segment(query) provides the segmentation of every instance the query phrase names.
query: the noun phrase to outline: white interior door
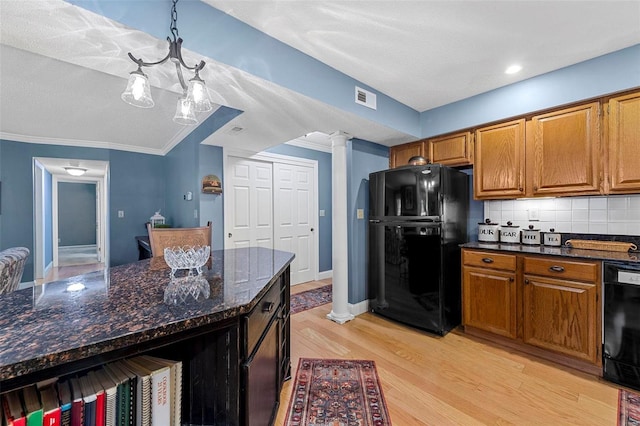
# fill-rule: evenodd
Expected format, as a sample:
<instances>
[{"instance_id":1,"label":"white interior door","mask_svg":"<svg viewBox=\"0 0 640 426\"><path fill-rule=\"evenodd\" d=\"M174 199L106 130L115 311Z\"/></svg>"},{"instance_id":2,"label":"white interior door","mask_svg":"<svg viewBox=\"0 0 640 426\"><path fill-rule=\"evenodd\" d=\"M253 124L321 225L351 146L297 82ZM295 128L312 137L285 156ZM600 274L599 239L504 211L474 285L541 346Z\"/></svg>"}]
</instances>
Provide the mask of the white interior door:
<instances>
[{"instance_id":1,"label":"white interior door","mask_svg":"<svg viewBox=\"0 0 640 426\"><path fill-rule=\"evenodd\" d=\"M275 207L274 248L295 253L295 258L291 266L291 285L314 280L316 276L317 245L315 236L316 228L316 213L315 203L316 197L314 168L310 167L283 163L274 163L274 203Z\"/></svg>"},{"instance_id":2,"label":"white interior door","mask_svg":"<svg viewBox=\"0 0 640 426\"><path fill-rule=\"evenodd\" d=\"M231 208L225 208L225 227L227 231L227 236L225 244L225 248L237 248L255 246L269 248L273 248L273 165L269 162L245 159L229 156L227 167L227 177L230 181L229 190L225 190L226 202Z\"/></svg>"}]
</instances>

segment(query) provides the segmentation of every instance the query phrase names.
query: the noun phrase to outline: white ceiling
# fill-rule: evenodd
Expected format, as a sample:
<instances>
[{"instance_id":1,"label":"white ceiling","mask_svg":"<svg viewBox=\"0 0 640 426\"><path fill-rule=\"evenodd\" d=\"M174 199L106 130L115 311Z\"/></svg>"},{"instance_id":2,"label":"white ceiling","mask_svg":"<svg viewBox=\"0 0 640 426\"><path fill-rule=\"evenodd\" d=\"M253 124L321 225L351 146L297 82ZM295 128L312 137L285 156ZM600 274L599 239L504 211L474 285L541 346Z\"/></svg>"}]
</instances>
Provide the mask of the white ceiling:
<instances>
[{"instance_id":1,"label":"white ceiling","mask_svg":"<svg viewBox=\"0 0 640 426\"><path fill-rule=\"evenodd\" d=\"M630 46L640 43L640 1L634 1L448 0L404 0L274 1L202 0L214 7L305 53L419 111L424 111ZM513 63L522 64L524 70L516 75L505 75L504 70Z\"/></svg>"},{"instance_id":2,"label":"white ceiling","mask_svg":"<svg viewBox=\"0 0 640 426\"><path fill-rule=\"evenodd\" d=\"M206 2L420 112L616 50L640 43L640 1L383 1L367 0L319 1L273 1L205 0ZM169 63L148 72L156 105L153 109L135 109L118 99L134 66L125 54L130 51L143 58L160 58L167 53L167 40L160 40L59 0L1 0L0 11L0 136L6 139L110 148L164 154L194 129L171 122L180 89ZM315 143L322 140L315 131L327 133L340 129L358 137L390 146L416 138L328 105L195 53L184 51L187 62L194 63L203 58L208 64L200 75L208 82L215 81L214 102L246 111L209 137L204 143L256 151L309 134ZM517 76L506 76L503 71L511 62L519 62L526 68Z\"/></svg>"}]
</instances>

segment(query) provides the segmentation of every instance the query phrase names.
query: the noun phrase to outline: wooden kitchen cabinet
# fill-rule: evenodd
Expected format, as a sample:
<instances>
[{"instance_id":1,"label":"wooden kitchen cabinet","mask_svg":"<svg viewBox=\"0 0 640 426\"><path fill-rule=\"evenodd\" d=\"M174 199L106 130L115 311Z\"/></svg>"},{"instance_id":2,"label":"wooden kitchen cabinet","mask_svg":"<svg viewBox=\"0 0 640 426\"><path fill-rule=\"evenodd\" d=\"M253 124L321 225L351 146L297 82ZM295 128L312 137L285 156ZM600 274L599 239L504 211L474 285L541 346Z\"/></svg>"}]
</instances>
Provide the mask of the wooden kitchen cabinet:
<instances>
[{"instance_id":1,"label":"wooden kitchen cabinet","mask_svg":"<svg viewBox=\"0 0 640 426\"><path fill-rule=\"evenodd\" d=\"M426 148L426 141L423 140L396 146L390 148L390 168L405 166L407 165L410 158L416 156L421 156L427 159L428 157L428 152Z\"/></svg>"},{"instance_id":2,"label":"wooden kitchen cabinet","mask_svg":"<svg viewBox=\"0 0 640 426\"><path fill-rule=\"evenodd\" d=\"M531 120L526 137L527 151L527 166L531 173L531 196L558 196L600 194L604 192L601 183L600 129L599 102L590 103L534 116Z\"/></svg>"},{"instance_id":3,"label":"wooden kitchen cabinet","mask_svg":"<svg viewBox=\"0 0 640 426\"><path fill-rule=\"evenodd\" d=\"M595 364L601 364L599 344L600 346L599 297L599 265L594 262L572 262L549 259L524 257L523 306L523 341L528 344L568 355Z\"/></svg>"},{"instance_id":4,"label":"wooden kitchen cabinet","mask_svg":"<svg viewBox=\"0 0 640 426\"><path fill-rule=\"evenodd\" d=\"M463 254L463 323L496 334L515 339L517 331L516 314L517 310L516 287L516 256L500 254L469 251L465 250Z\"/></svg>"},{"instance_id":5,"label":"wooden kitchen cabinet","mask_svg":"<svg viewBox=\"0 0 640 426\"><path fill-rule=\"evenodd\" d=\"M608 105L607 117L608 123L608 155L609 159L608 166L608 192L613 194L630 193L640 193L640 93L634 93L610 99Z\"/></svg>"},{"instance_id":6,"label":"wooden kitchen cabinet","mask_svg":"<svg viewBox=\"0 0 640 426\"><path fill-rule=\"evenodd\" d=\"M544 196L563 196L597 194L603 193L600 149L599 102L594 102L534 116L529 120L521 119L477 129L475 133L474 184L474 195L476 199L493 199Z\"/></svg>"},{"instance_id":7,"label":"wooden kitchen cabinet","mask_svg":"<svg viewBox=\"0 0 640 426\"><path fill-rule=\"evenodd\" d=\"M494 199L519 197L525 195L525 119L520 119L478 129L475 133L474 182L474 195L476 199Z\"/></svg>"},{"instance_id":8,"label":"wooden kitchen cabinet","mask_svg":"<svg viewBox=\"0 0 640 426\"><path fill-rule=\"evenodd\" d=\"M461 166L473 164L472 137L472 133L469 131L436 138L428 139L428 157L431 163L436 163L449 166Z\"/></svg>"},{"instance_id":9,"label":"wooden kitchen cabinet","mask_svg":"<svg viewBox=\"0 0 640 426\"><path fill-rule=\"evenodd\" d=\"M600 262L570 260L557 256L509 254L492 251L463 249L462 260L462 291L463 325L466 332L566 365L597 374L601 369L601 339Z\"/></svg>"}]
</instances>

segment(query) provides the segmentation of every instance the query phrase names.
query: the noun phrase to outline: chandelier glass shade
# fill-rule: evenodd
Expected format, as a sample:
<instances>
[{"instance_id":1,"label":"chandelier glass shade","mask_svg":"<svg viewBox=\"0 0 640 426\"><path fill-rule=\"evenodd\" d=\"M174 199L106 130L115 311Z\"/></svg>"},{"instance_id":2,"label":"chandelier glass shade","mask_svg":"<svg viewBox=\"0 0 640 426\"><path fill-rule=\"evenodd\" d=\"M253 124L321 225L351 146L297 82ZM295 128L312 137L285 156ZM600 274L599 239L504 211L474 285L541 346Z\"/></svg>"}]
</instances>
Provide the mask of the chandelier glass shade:
<instances>
[{"instance_id":1,"label":"chandelier glass shade","mask_svg":"<svg viewBox=\"0 0 640 426\"><path fill-rule=\"evenodd\" d=\"M131 105L143 108L150 108L154 106L154 102L151 96L150 85L147 77L142 70L142 67L149 67L161 64L169 60L175 64L176 72L179 82L183 90L183 95L178 99L174 122L185 125L198 124L195 112L207 112L213 109L212 103L205 82L199 76L198 72L204 68L206 62L202 61L191 67L186 65L182 57L181 46L183 41L179 36L177 26L177 14L176 7L178 0L173 0L171 16L172 20L170 28L173 37L166 37L169 44L169 53L162 59L155 62L146 62L140 58L136 58L129 51L128 56L138 66L137 70L130 73L126 89L121 96L122 100ZM183 75L182 68L194 72L194 77L186 84Z\"/></svg>"},{"instance_id":2,"label":"chandelier glass shade","mask_svg":"<svg viewBox=\"0 0 640 426\"><path fill-rule=\"evenodd\" d=\"M127 86L121 97L124 101L131 105L143 108L150 108L154 106L154 102L151 96L150 87L147 77L138 66L138 70L131 72L129 77Z\"/></svg>"},{"instance_id":3,"label":"chandelier glass shade","mask_svg":"<svg viewBox=\"0 0 640 426\"><path fill-rule=\"evenodd\" d=\"M188 125L197 124L197 119L195 115L195 108L194 103L189 97L179 98L177 102L176 112L174 116L173 121L179 124Z\"/></svg>"}]
</instances>

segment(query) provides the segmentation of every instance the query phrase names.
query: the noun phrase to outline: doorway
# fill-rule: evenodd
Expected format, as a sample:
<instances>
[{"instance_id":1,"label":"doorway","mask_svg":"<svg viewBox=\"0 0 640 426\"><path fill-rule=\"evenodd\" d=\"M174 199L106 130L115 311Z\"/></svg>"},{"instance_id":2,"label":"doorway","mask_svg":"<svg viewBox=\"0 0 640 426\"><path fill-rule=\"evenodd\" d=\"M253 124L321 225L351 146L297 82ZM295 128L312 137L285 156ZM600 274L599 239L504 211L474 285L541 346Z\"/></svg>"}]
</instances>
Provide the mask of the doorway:
<instances>
[{"instance_id":1,"label":"doorway","mask_svg":"<svg viewBox=\"0 0 640 426\"><path fill-rule=\"evenodd\" d=\"M225 154L224 204L225 248L256 246L271 248L295 253L295 258L291 265L291 284L293 285L318 279L319 250L317 234L318 178L318 168L317 161L269 153L249 154L236 151Z\"/></svg>"},{"instance_id":2,"label":"doorway","mask_svg":"<svg viewBox=\"0 0 640 426\"><path fill-rule=\"evenodd\" d=\"M108 162L104 161L33 157L34 175L34 277L37 284L87 272L103 269L109 263L108 248ZM85 173L81 176L72 176L66 173L64 167L71 166L85 168Z\"/></svg>"}]
</instances>

